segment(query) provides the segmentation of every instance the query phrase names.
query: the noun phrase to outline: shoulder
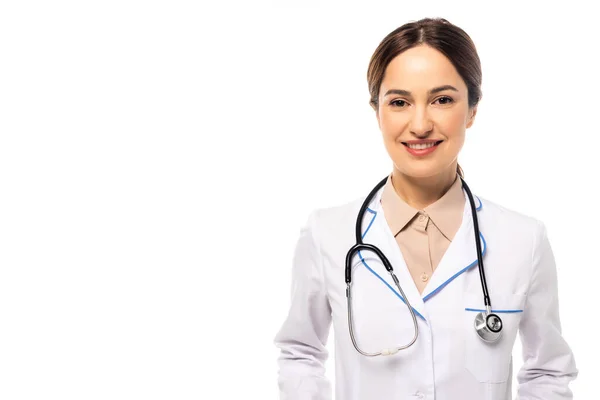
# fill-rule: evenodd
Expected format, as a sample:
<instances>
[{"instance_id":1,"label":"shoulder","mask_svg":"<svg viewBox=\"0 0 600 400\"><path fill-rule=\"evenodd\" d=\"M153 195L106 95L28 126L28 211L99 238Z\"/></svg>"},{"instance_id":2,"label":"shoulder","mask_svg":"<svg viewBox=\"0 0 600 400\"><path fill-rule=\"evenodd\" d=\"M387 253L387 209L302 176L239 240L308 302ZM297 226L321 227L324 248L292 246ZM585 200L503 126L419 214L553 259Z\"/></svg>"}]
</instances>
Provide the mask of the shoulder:
<instances>
[{"instance_id":1,"label":"shoulder","mask_svg":"<svg viewBox=\"0 0 600 400\"><path fill-rule=\"evenodd\" d=\"M536 225L541 221L535 216L527 214L519 210L513 209L503 205L484 197L478 196L478 198L481 202L482 208L482 215L484 214L489 217L505 219L509 222L526 225Z\"/></svg>"},{"instance_id":2,"label":"shoulder","mask_svg":"<svg viewBox=\"0 0 600 400\"><path fill-rule=\"evenodd\" d=\"M363 196L351 200L344 203L332 206L319 208L314 210L315 217L318 218L321 223L327 225L336 224L346 220L349 215L356 215L367 196Z\"/></svg>"},{"instance_id":3,"label":"shoulder","mask_svg":"<svg viewBox=\"0 0 600 400\"><path fill-rule=\"evenodd\" d=\"M367 196L362 196L337 205L317 208L313 209L309 216L308 223L318 241L324 240L328 242L327 238L335 238L337 243L337 241L354 240L355 226L358 213ZM371 219L373 215L372 211L367 210L364 217L367 222Z\"/></svg>"},{"instance_id":4,"label":"shoulder","mask_svg":"<svg viewBox=\"0 0 600 400\"><path fill-rule=\"evenodd\" d=\"M518 210L507 207L484 197L478 197L481 202L481 209L478 213L478 219L483 220L489 234L496 232L512 237L512 241L518 241L522 243L530 243L531 246L535 246L541 236L545 235L546 229L544 222L536 216L528 214Z\"/></svg>"}]
</instances>

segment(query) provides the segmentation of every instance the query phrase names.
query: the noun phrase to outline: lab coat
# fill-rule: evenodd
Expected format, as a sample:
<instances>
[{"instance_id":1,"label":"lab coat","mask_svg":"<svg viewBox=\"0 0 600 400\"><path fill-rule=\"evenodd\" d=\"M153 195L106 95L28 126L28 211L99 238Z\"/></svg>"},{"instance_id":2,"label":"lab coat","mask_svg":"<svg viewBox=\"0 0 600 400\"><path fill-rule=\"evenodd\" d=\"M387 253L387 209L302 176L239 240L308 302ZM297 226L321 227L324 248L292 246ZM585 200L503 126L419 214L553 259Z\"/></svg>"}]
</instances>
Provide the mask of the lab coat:
<instances>
[{"instance_id":1,"label":"lab coat","mask_svg":"<svg viewBox=\"0 0 600 400\"><path fill-rule=\"evenodd\" d=\"M516 338L520 336L524 364L518 372L518 400L572 400L572 393L567 384L578 375L573 353L561 333L555 260L543 222L475 196L486 279L493 311L503 319L502 337L493 344L479 339L474 327L475 316L484 306L470 205L466 192L462 223L422 294L418 292L382 210L380 189L370 204L363 221L362 229L363 241L378 246L389 259L405 294L417 317L418 338L412 346L391 356L366 357L358 353L352 345L348 327L345 269L346 252L355 242L355 220L364 197L340 206L313 211L301 231L293 259L291 303L287 317L275 339L275 344L280 348L278 380L281 400L323 400L332 398L333 386L325 377L326 345L333 326L335 365L335 400L413 399L442 400L510 400L513 368L512 351ZM372 352L407 344L414 337L414 326L410 313L390 275L372 252L362 251L352 261L352 299L355 338L363 351Z\"/></svg>"}]
</instances>

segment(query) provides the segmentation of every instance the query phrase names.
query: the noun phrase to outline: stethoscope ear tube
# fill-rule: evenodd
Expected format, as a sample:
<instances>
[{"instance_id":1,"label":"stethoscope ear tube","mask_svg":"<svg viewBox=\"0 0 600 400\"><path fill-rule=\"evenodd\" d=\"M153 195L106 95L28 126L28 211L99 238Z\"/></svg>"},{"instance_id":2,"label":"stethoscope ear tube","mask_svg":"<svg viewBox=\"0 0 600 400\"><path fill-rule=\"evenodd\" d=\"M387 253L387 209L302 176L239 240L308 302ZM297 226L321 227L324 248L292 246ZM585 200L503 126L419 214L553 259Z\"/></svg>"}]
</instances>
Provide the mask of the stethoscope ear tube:
<instances>
[{"instance_id":1,"label":"stethoscope ear tube","mask_svg":"<svg viewBox=\"0 0 600 400\"><path fill-rule=\"evenodd\" d=\"M382 355L383 356L396 354L396 353L413 345L416 341L418 337L418 327L415 313L408 299L404 293L389 261L380 249L371 244L357 243L348 251L346 258L346 282L347 286L346 291L348 315L348 322L350 337L355 349L362 355L370 357ZM380 259L391 276L410 312L414 328L414 335L411 341L405 345L386 349L373 353L369 353L361 350L357 342L354 333L354 329L352 307L352 284L351 280L352 258L359 250L366 250L373 251Z\"/></svg>"},{"instance_id":2,"label":"stethoscope ear tube","mask_svg":"<svg viewBox=\"0 0 600 400\"><path fill-rule=\"evenodd\" d=\"M393 269L391 264L387 258L379 248L371 244L365 243L357 243L349 250L346 256L345 279L347 284L351 282L352 259L357 252L361 250L366 250L374 252L380 259L388 272L393 273Z\"/></svg>"}]
</instances>

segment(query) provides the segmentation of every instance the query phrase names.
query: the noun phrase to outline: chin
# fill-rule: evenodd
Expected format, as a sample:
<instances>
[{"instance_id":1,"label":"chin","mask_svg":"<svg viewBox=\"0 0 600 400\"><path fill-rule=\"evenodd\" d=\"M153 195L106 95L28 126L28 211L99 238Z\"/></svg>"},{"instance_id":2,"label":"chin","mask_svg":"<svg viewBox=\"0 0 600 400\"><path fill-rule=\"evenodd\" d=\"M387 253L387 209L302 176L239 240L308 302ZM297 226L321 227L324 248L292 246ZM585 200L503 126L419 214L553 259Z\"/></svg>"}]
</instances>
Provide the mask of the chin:
<instances>
[{"instance_id":1,"label":"chin","mask_svg":"<svg viewBox=\"0 0 600 400\"><path fill-rule=\"evenodd\" d=\"M426 178L434 176L439 175L445 172L444 168L440 168L435 166L426 166L418 167L412 166L408 166L400 170L402 173L408 176L416 178Z\"/></svg>"}]
</instances>

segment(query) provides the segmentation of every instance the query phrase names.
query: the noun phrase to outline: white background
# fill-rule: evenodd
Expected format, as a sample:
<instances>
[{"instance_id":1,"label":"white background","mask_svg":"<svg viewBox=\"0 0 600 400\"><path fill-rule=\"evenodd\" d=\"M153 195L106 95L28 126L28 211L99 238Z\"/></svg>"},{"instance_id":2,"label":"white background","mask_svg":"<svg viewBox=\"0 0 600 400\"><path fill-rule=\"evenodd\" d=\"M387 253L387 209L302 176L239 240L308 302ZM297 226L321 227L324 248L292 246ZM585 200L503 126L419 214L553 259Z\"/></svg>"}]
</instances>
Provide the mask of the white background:
<instances>
[{"instance_id":1,"label":"white background","mask_svg":"<svg viewBox=\"0 0 600 400\"><path fill-rule=\"evenodd\" d=\"M478 48L483 68L483 98L459 160L475 194L545 221L557 261L563 333L573 349L581 376L571 385L577 399L592 398L599 357L595 317L598 291L598 120L598 24L591 7L572 0L560 7L518 1L513 4L402 2L227 2L218 9L195 2L162 1L42 2L4 2L0 9L0 399L277 399L277 351L272 340L288 312L292 252L302 224L312 209L341 204L363 195L391 169L369 101L365 71L372 52L387 33L406 22L428 16L441 16L467 30ZM521 364L518 341L515 350L515 372ZM328 376L333 376L333 362L328 363Z\"/></svg>"}]
</instances>

